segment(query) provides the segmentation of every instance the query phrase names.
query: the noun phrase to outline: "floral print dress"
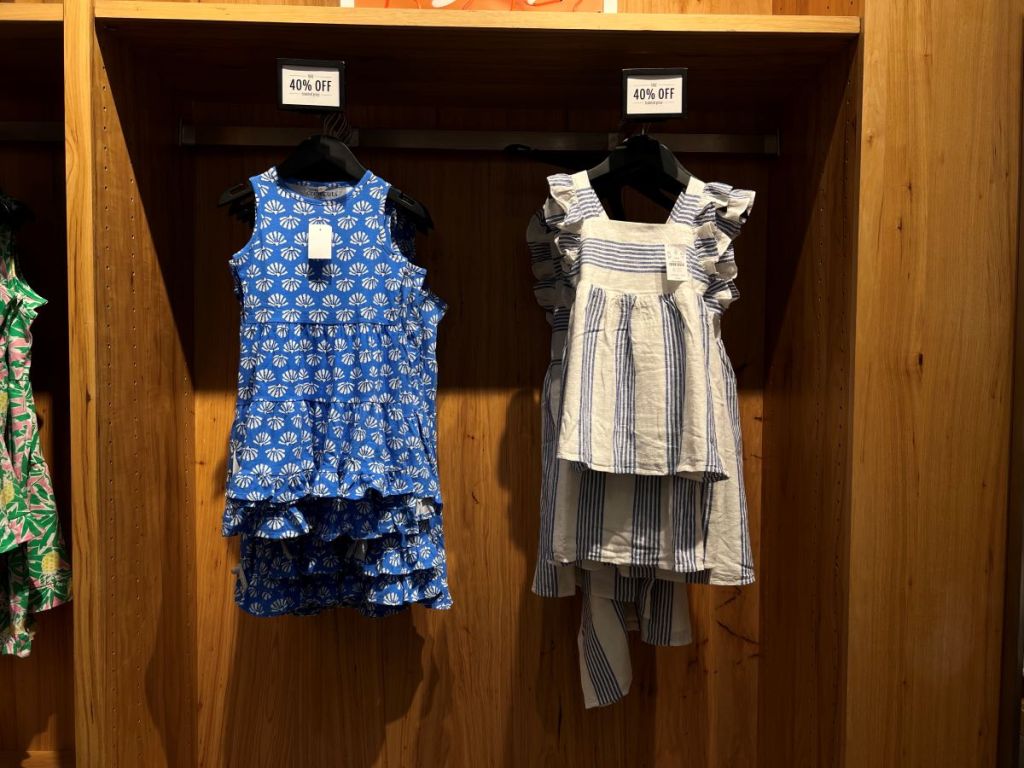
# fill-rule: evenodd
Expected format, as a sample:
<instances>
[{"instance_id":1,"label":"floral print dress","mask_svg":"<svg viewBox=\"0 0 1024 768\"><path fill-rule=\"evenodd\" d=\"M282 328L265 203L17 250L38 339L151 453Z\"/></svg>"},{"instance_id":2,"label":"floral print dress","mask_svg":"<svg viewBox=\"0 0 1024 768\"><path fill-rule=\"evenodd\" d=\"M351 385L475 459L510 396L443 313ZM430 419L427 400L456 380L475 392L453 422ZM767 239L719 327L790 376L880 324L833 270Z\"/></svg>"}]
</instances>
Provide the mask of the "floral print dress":
<instances>
[{"instance_id":1,"label":"floral print dress","mask_svg":"<svg viewBox=\"0 0 1024 768\"><path fill-rule=\"evenodd\" d=\"M423 286L426 271L409 261L409 233L387 202L389 184L368 171L356 184L280 180L274 168L250 180L256 197L255 226L249 243L230 260L241 310L238 398L230 437L223 535L241 537L235 596L240 608L254 615L311 614L336 606L351 607L370 617L385 616L417 603L438 610L450 607L436 452L436 331L445 305ZM323 258L312 258L311 237L326 232Z\"/></svg>"},{"instance_id":2,"label":"floral print dress","mask_svg":"<svg viewBox=\"0 0 1024 768\"><path fill-rule=\"evenodd\" d=\"M37 311L45 302L18 274L13 253L13 239L10 230L0 229L0 307L4 308L0 332L0 421L4 439L0 441L0 654L26 656L30 653L33 634L34 615L68 601L71 596L71 571L58 519L49 471L42 454L30 374L32 340L30 328Z\"/></svg>"}]
</instances>

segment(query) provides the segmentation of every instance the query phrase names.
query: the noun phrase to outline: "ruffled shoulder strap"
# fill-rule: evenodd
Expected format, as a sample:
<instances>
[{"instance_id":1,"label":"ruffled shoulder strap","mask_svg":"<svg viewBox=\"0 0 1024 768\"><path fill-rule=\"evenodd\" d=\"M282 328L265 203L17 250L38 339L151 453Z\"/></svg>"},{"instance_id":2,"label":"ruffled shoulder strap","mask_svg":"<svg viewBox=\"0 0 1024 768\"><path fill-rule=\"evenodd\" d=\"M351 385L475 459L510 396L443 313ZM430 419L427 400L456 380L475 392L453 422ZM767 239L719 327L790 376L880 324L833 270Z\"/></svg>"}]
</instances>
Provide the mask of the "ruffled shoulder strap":
<instances>
[{"instance_id":1,"label":"ruffled shoulder strap","mask_svg":"<svg viewBox=\"0 0 1024 768\"><path fill-rule=\"evenodd\" d=\"M755 199L755 192L751 190L737 189L721 183L706 184L704 191L707 200L713 207L717 246L719 253L723 255L739 234L742 227L747 221Z\"/></svg>"},{"instance_id":2,"label":"ruffled shoulder strap","mask_svg":"<svg viewBox=\"0 0 1024 768\"><path fill-rule=\"evenodd\" d=\"M600 201L586 176L586 170L575 174L555 174L548 177L549 197L544 207L545 224L553 231L553 241L561 259L564 272L572 278L577 274L582 227L585 219L602 217L604 213Z\"/></svg>"},{"instance_id":3,"label":"ruffled shoulder strap","mask_svg":"<svg viewBox=\"0 0 1024 768\"><path fill-rule=\"evenodd\" d=\"M545 205L534 214L527 229L526 238L531 260L531 267L534 277L534 294L538 303L544 310L549 324L554 325L554 317L562 299L560 293L563 288L562 256L554 238L559 231L548 225L548 220L553 214L552 208L557 205L549 198Z\"/></svg>"},{"instance_id":4,"label":"ruffled shoulder strap","mask_svg":"<svg viewBox=\"0 0 1024 768\"><path fill-rule=\"evenodd\" d=\"M700 200L695 221L695 243L703 268L711 280L705 297L718 303L723 310L740 296L735 284L738 273L733 243L748 218L755 198L755 191L734 188L726 184L716 182L706 184L699 190Z\"/></svg>"},{"instance_id":5,"label":"ruffled shoulder strap","mask_svg":"<svg viewBox=\"0 0 1024 768\"><path fill-rule=\"evenodd\" d=\"M548 177L549 191L549 213L548 224L554 228L565 231L576 231L585 219L599 217L604 213L600 201L586 177L586 170L573 174L555 174Z\"/></svg>"}]
</instances>

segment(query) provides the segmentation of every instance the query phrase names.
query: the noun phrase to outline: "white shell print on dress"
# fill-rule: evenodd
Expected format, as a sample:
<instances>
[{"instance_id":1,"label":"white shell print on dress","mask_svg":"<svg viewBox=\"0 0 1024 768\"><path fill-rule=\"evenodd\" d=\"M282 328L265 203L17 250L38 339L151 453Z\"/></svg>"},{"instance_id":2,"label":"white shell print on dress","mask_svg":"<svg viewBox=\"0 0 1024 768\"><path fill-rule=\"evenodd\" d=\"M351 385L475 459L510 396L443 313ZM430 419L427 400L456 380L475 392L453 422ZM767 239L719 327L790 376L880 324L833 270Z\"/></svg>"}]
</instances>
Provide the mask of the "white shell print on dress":
<instances>
[{"instance_id":1,"label":"white shell print on dress","mask_svg":"<svg viewBox=\"0 0 1024 768\"><path fill-rule=\"evenodd\" d=\"M249 243L231 261L242 306L238 399L229 448L234 459L229 471L223 533L243 538L235 599L243 609L260 616L314 612L337 605L351 606L370 616L386 615L416 602L435 608L450 607L436 457L436 329L446 307L423 286L424 271L408 261L412 238L387 204L387 183L368 172L356 184L286 184L273 169L251 180L256 198L256 225ZM324 223L332 228L330 259L312 262L306 258L309 224ZM401 371L384 362L384 349ZM377 282L367 287L366 276L373 273Z\"/></svg>"}]
</instances>

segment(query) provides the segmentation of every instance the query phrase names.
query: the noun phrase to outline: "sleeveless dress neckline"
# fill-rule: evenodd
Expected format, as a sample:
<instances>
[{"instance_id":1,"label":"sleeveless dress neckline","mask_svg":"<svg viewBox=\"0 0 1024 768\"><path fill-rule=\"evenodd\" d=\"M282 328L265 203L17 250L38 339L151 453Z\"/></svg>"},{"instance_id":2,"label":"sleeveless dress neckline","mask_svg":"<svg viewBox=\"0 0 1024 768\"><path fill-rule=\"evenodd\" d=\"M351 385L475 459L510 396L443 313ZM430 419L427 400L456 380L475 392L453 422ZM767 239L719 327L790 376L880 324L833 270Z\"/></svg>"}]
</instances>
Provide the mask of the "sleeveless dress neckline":
<instances>
[{"instance_id":1,"label":"sleeveless dress neckline","mask_svg":"<svg viewBox=\"0 0 1024 768\"><path fill-rule=\"evenodd\" d=\"M274 180L278 191L283 196L288 197L317 206L332 202L338 203L337 199L306 195L292 188L291 184L307 187L320 187L328 191L339 189L344 189L347 193L339 198L342 204L357 197L360 191L374 175L367 169L361 177L353 182L339 181L309 181L301 182L290 179L281 179L276 166L272 166L267 172L268 176Z\"/></svg>"},{"instance_id":2,"label":"sleeveless dress neckline","mask_svg":"<svg viewBox=\"0 0 1024 768\"><path fill-rule=\"evenodd\" d=\"M651 229L673 229L679 227L693 228L688 224L679 220L679 210L684 203L687 196L697 194L703 189L704 183L694 176L691 177L686 187L676 196L667 218L664 222L644 222L611 218L591 182L587 171L581 171L570 175L573 187L578 191L588 190L593 193L597 203L596 217L601 219L611 224L622 225L625 232L630 228L638 230Z\"/></svg>"}]
</instances>

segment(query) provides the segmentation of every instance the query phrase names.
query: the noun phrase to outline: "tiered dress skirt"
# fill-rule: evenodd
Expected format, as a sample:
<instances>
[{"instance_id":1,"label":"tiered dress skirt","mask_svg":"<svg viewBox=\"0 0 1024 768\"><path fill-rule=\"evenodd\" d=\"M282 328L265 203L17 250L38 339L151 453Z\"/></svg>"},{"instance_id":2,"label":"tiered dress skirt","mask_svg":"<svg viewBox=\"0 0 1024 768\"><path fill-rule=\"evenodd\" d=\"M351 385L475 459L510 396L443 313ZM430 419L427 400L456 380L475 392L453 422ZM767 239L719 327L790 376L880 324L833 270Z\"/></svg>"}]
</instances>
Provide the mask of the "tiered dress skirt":
<instances>
[{"instance_id":1,"label":"tiered dress skirt","mask_svg":"<svg viewBox=\"0 0 1024 768\"><path fill-rule=\"evenodd\" d=\"M742 585L754 579L742 470L742 443L735 376L720 337L720 315L737 296L732 242L751 207L754 193L693 180L676 203L667 222L653 225L609 220L585 173L550 177L550 197L527 228L537 297L552 327L551 357L542 392L542 453L541 530L533 591L551 597L585 594L579 642L584 701L588 707L614 703L627 693L632 680L626 633L636 629L646 643L680 646L691 641L686 583Z\"/></svg>"},{"instance_id":2,"label":"tiered dress skirt","mask_svg":"<svg viewBox=\"0 0 1024 768\"><path fill-rule=\"evenodd\" d=\"M337 606L353 607L366 616L386 616L415 603L438 609L450 607L437 461L436 412L438 326L446 307L423 286L424 271L408 262L409 240L398 237L399 221L390 213L375 225L373 212L386 187L367 194L357 185L346 205L309 215L328 221L340 232L334 258L324 266L289 256L288 248L273 249L263 265L258 261L259 245L233 260L243 300L238 400L230 440L224 536L240 536L240 561L236 571L236 603L253 615L312 614ZM259 203L271 221L264 220L264 239L273 239L275 217L303 213L305 201L296 202L271 171L253 181ZM377 235L359 238L362 228ZM350 217L358 222L345 229Z\"/></svg>"}]
</instances>

